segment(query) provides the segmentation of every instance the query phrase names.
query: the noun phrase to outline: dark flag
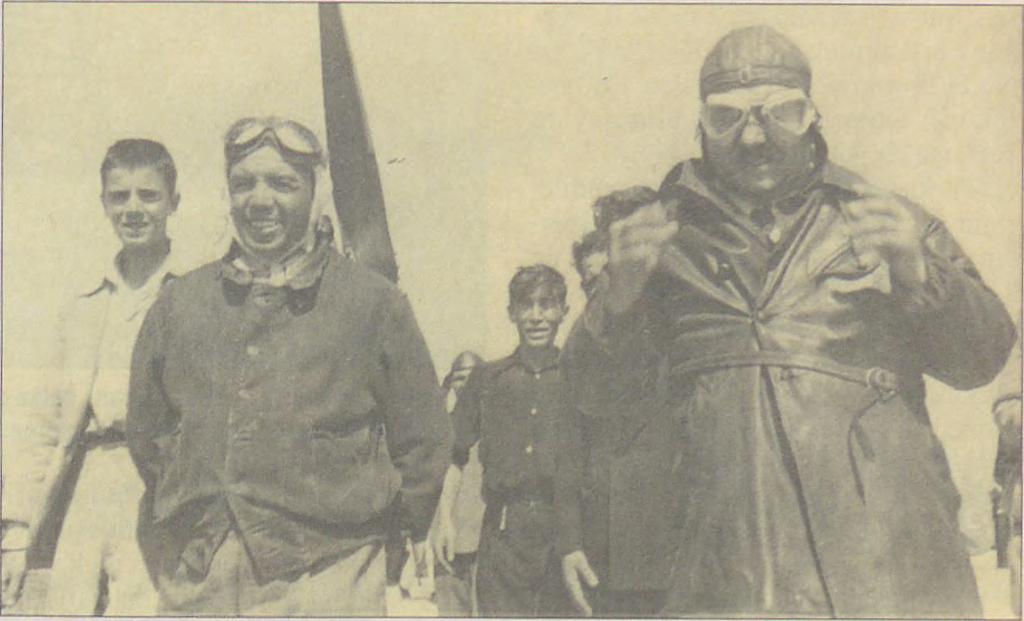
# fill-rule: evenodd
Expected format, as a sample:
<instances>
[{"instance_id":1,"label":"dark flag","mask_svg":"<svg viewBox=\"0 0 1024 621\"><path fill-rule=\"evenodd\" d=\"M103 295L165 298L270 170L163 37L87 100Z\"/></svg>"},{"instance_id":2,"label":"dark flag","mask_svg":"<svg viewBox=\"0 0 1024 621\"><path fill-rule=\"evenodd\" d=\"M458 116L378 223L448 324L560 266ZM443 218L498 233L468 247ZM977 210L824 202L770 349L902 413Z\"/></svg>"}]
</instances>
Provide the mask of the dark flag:
<instances>
[{"instance_id":1,"label":"dark flag","mask_svg":"<svg viewBox=\"0 0 1024 621\"><path fill-rule=\"evenodd\" d=\"M346 251L358 262L382 274L393 281L397 281L397 266L389 233L379 172L366 122L355 72L342 21L340 5L320 3L319 18L324 104L330 172L333 184L333 194Z\"/></svg>"}]
</instances>

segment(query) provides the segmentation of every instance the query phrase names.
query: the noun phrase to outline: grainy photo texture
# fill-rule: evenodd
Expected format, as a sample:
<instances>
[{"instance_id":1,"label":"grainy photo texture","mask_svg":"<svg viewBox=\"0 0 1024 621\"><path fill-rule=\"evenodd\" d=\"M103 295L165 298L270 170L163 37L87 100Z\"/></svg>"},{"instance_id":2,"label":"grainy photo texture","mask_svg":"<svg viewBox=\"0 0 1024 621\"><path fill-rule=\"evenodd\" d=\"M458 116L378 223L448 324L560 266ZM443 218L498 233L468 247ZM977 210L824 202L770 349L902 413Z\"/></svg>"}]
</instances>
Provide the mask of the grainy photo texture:
<instances>
[{"instance_id":1,"label":"grainy photo texture","mask_svg":"<svg viewBox=\"0 0 1024 621\"><path fill-rule=\"evenodd\" d=\"M840 618L1021 618L1021 223L1022 13L1020 7L927 6L75 3L3 4L2 604L3 615Z\"/></svg>"}]
</instances>

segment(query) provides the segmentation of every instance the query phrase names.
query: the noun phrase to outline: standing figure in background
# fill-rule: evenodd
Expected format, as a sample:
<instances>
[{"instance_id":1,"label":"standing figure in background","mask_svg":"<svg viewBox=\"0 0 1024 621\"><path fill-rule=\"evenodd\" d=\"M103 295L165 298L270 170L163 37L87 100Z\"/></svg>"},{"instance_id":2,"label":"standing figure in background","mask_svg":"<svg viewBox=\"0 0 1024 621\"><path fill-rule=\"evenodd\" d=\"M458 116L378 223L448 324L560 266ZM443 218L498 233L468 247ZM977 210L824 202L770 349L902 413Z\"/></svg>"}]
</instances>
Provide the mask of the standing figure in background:
<instances>
[{"instance_id":1,"label":"standing figure in background","mask_svg":"<svg viewBox=\"0 0 1024 621\"><path fill-rule=\"evenodd\" d=\"M486 506L482 494L482 468L479 458L479 442L470 449L466 464L460 470L454 464L449 467L443 494L456 494L454 499L442 498L439 507L451 507L451 524L454 530L454 542L442 540L440 530L435 527L432 533L437 567L435 571L436 599L439 614L443 617L479 616L475 587L477 555L483 518ZM466 351L456 356L449 373L443 381L442 388L448 399L449 411L453 412L473 370L484 362L476 352ZM459 485L446 483L448 478L460 478Z\"/></svg>"},{"instance_id":2,"label":"standing figure in background","mask_svg":"<svg viewBox=\"0 0 1024 621\"><path fill-rule=\"evenodd\" d=\"M131 353L144 316L172 275L167 222L179 204L176 166L164 145L147 139L125 139L109 147L100 169L103 209L122 245L104 277L82 283L82 292L67 308L59 328L62 382L50 410L31 417L5 419L5 434L21 435L9 452L5 450L3 569L4 606L16 601L24 573L26 549L35 542L28 540L53 510L76 452L85 451L84 462L58 539L44 611L25 611L36 614L90 616L97 613L138 616L154 615L156 598L135 537L138 504L143 494L143 483L132 466L125 435Z\"/></svg>"},{"instance_id":3,"label":"standing figure in background","mask_svg":"<svg viewBox=\"0 0 1024 621\"><path fill-rule=\"evenodd\" d=\"M478 551L476 588L479 611L482 616L557 616L571 612L559 575L559 561L554 549L556 524L553 497L559 431L566 402L555 338L567 311L565 280L557 270L541 264L520 268L510 281L508 315L519 333L519 346L511 356L481 365L471 374L453 413L456 433L453 462L457 469L449 470L445 489L437 518L437 558L450 558L456 539L452 502L457 497L471 448L479 442L479 458L482 465L483 495L486 505Z\"/></svg>"},{"instance_id":4,"label":"standing figure in background","mask_svg":"<svg viewBox=\"0 0 1024 621\"><path fill-rule=\"evenodd\" d=\"M588 300L593 294L597 288L607 262L607 231L594 230L587 233L578 241L573 243L572 252L574 265L581 280L581 287Z\"/></svg>"},{"instance_id":5,"label":"standing figure in background","mask_svg":"<svg viewBox=\"0 0 1024 621\"><path fill-rule=\"evenodd\" d=\"M671 469L678 442L676 421L650 400L624 405L630 409L604 408L599 415L573 407L568 409L561 443L564 458L557 472L556 501L559 518L558 536L564 580L579 613L607 617L644 617L658 614L663 605L671 558L670 517L678 504ZM607 287L607 241L611 224L659 201L656 191L649 187L637 186L604 195L593 204L596 230L573 249L578 266L600 267L587 299L600 296ZM648 423L639 437L632 437L638 420ZM578 322L568 342L576 342L583 325ZM590 246L599 254L588 262L584 250ZM585 244L592 237L602 241L600 245Z\"/></svg>"},{"instance_id":6,"label":"standing figure in background","mask_svg":"<svg viewBox=\"0 0 1024 621\"><path fill-rule=\"evenodd\" d=\"M1021 517L1022 419L1021 348L1019 339L1007 365L997 380L998 392L992 407L994 420L999 432L997 455L994 470L994 478L997 488L994 492L996 544L999 567L1008 567L1012 610L1017 617L1021 616L1021 542L1022 522Z\"/></svg>"},{"instance_id":7,"label":"standing figure in background","mask_svg":"<svg viewBox=\"0 0 1024 621\"><path fill-rule=\"evenodd\" d=\"M924 374L962 391L987 384L1002 369L1014 340L1014 326L1005 309L941 221L907 198L876 188L830 160L811 93L811 67L795 43L765 25L732 30L707 54L700 72L702 157L676 164L663 181L659 200L610 225L608 286L594 296L567 343L564 361L574 404L585 416L626 418L625 443L645 441L668 411L676 418L678 453L671 461L679 505L671 519L675 549L663 613L672 616L977 617L982 613L977 588L957 520L960 499L926 409Z\"/></svg>"},{"instance_id":8,"label":"standing figure in background","mask_svg":"<svg viewBox=\"0 0 1024 621\"><path fill-rule=\"evenodd\" d=\"M431 358L405 295L385 278L340 256L332 247L333 231L326 216L321 217L324 154L315 135L300 123L271 117L241 119L228 130L223 146L235 239L225 256L173 281L152 307L142 327L133 358L127 429L129 447L146 486L139 534L159 590L159 613L172 615L379 616L385 612L385 539L394 502L400 497L401 527L411 532L415 557L424 558L426 537L451 449L451 423L442 405Z\"/></svg>"}]
</instances>

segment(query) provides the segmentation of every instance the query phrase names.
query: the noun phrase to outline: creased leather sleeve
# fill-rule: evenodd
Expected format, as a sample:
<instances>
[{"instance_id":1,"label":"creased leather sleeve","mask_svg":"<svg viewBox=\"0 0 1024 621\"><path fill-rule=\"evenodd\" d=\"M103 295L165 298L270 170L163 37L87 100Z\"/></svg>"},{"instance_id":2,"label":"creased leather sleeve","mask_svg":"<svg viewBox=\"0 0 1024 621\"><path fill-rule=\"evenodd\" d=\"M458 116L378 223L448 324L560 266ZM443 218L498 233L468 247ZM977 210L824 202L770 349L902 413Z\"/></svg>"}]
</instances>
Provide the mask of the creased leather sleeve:
<instances>
[{"instance_id":1,"label":"creased leather sleeve","mask_svg":"<svg viewBox=\"0 0 1024 621\"><path fill-rule=\"evenodd\" d=\"M973 389L992 381L1003 367L1016 338L1014 325L1003 303L985 284L974 265L942 223L931 218L925 225L923 235L927 273L927 279L922 292L917 295L906 295L902 301L908 313L919 352L923 359L926 373L957 389Z\"/></svg>"}]
</instances>

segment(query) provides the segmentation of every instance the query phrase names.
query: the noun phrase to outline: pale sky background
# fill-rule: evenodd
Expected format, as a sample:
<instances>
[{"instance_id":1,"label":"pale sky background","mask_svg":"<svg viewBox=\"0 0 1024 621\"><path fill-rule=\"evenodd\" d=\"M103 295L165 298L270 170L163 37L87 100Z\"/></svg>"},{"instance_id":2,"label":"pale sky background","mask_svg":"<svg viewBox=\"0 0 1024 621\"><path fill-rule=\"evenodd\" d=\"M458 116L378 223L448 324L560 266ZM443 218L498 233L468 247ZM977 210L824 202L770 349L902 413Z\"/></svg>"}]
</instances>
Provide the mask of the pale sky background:
<instances>
[{"instance_id":1,"label":"pale sky background","mask_svg":"<svg viewBox=\"0 0 1024 621\"><path fill-rule=\"evenodd\" d=\"M788 35L804 50L814 68L813 96L822 115L832 157L880 186L907 194L945 220L994 290L1017 311L1021 297L1021 11L1017 8L916 7L472 6L355 5L343 11L380 167L402 287L409 294L441 375L457 352L469 347L492 359L512 349L516 335L505 314L507 280L517 266L539 261L553 264L568 277L573 317L584 304L570 257L570 244L590 226L589 204L600 194L637 183L656 186L674 162L696 154L697 82L700 63L715 41L731 28L766 22ZM211 259L226 234L226 198L220 140L229 123L242 116L273 113L303 121L323 136L317 12L315 5L9 4L4 5L3 226L3 395L5 408L34 407L58 306L70 291L96 279L116 250L116 241L101 213L98 167L107 146L121 137L149 137L165 142L177 161L182 202L171 228L176 250L194 264ZM996 433L989 413L990 391L956 394L935 384L928 400L967 505L962 520L969 532L989 537L988 499Z\"/></svg>"}]
</instances>

